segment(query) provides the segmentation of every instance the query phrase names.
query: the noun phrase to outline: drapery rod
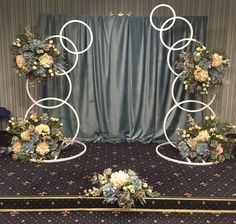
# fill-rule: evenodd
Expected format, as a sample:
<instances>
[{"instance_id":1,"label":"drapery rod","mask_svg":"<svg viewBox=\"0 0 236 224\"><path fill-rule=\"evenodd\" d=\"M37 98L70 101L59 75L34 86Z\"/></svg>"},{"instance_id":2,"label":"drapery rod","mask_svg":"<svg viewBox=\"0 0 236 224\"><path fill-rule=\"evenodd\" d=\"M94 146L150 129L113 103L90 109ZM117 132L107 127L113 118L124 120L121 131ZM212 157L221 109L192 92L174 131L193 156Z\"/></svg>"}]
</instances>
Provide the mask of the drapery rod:
<instances>
[{"instance_id":1,"label":"drapery rod","mask_svg":"<svg viewBox=\"0 0 236 224\"><path fill-rule=\"evenodd\" d=\"M130 11L127 13L126 14L121 12L121 11L118 13L113 13L111 10L109 13L109 16L133 16L132 12Z\"/></svg>"}]
</instances>

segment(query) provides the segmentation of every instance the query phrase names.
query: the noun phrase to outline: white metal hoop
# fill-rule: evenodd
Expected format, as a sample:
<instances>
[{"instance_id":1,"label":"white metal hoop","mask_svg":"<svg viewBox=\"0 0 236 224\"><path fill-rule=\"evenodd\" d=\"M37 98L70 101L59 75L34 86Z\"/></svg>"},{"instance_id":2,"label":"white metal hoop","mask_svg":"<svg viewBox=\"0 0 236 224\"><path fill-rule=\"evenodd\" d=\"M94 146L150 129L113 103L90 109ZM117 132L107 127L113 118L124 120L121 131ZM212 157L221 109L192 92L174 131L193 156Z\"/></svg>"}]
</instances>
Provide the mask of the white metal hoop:
<instances>
[{"instance_id":1,"label":"white metal hoop","mask_svg":"<svg viewBox=\"0 0 236 224\"><path fill-rule=\"evenodd\" d=\"M177 106L181 109L187 112L191 112L190 113L194 112L198 112L202 111L206 109L214 102L216 95L215 93L211 101L207 104L205 104L205 106L199 109L187 109L181 106L180 103L178 103L174 95L174 88L177 81L180 77L183 74L179 74L174 80L171 87L171 92L172 98L176 106ZM201 105L201 101L193 101L196 103L200 103Z\"/></svg>"},{"instance_id":2,"label":"white metal hoop","mask_svg":"<svg viewBox=\"0 0 236 224\"><path fill-rule=\"evenodd\" d=\"M60 41L64 49L68 51L69 53L77 55L81 54L87 51L91 46L93 42L93 34L91 28L84 22L80 20L71 20L69 21L63 25L60 31L60 36L59 34L60 38ZM90 34L90 41L88 45L84 50L80 51L72 51L67 48L64 44L62 38L60 37L64 36L62 35L64 30L67 25L71 24L72 23L80 23L84 25L88 30Z\"/></svg>"},{"instance_id":3,"label":"white metal hoop","mask_svg":"<svg viewBox=\"0 0 236 224\"><path fill-rule=\"evenodd\" d=\"M73 41L72 41L68 38L64 36L63 37L60 33L60 35L53 35L48 37L43 41L46 41L53 38L60 38L60 42L61 42L64 49L66 50L68 49L64 48L64 42L63 44L62 39L65 39L66 40L71 44L75 51L77 51L77 49ZM72 67L67 71L62 70L62 73L60 73L56 76L65 75L71 72L76 66L78 62L78 54L76 54L75 57L75 61Z\"/></svg>"},{"instance_id":4,"label":"white metal hoop","mask_svg":"<svg viewBox=\"0 0 236 224\"><path fill-rule=\"evenodd\" d=\"M68 157L64 158L60 158L56 157L52 160L45 160L39 161L41 162L46 163L54 163L63 162L75 159L81 156L86 152L87 148L85 144L77 140L75 140L74 143L77 143L83 146L83 150L79 153L75 155ZM39 160L34 159L30 159L31 163L32 162L40 162L38 161ZM65 145L67 146L64 146L65 149L68 145Z\"/></svg>"},{"instance_id":5,"label":"white metal hoop","mask_svg":"<svg viewBox=\"0 0 236 224\"><path fill-rule=\"evenodd\" d=\"M192 41L193 35L193 29L191 24L188 20L183 17L176 16L175 18L172 17L165 21L162 26L160 32L160 39L162 43L167 49L172 50L179 50L183 49L187 46L188 46L191 41ZM170 46L166 45L163 39L163 34L162 36L163 31L163 27L170 21L175 19L175 20L177 19L185 21L188 25L190 29L190 37L187 43L182 46L183 47L174 48L172 44L172 47L168 47Z\"/></svg>"},{"instance_id":6,"label":"white metal hoop","mask_svg":"<svg viewBox=\"0 0 236 224\"><path fill-rule=\"evenodd\" d=\"M197 42L197 40L188 38L184 38L182 39L181 39L174 43L170 48L167 55L167 63L169 68L173 74L177 76L181 74L183 72L179 73L176 73L175 71L170 64L170 55L173 49L175 52L176 50L174 47L181 42L187 41L191 41L189 43L192 41Z\"/></svg>"},{"instance_id":7,"label":"white metal hoop","mask_svg":"<svg viewBox=\"0 0 236 224\"><path fill-rule=\"evenodd\" d=\"M176 16L175 10L169 5L165 4L160 4L155 7L153 9L150 14L150 18L149 16L150 22L153 28L159 31L163 30L164 31L168 30L169 29L174 25ZM161 27L161 28L156 27L152 20L154 11L158 9L159 8L161 7L165 7L169 8L172 12L173 16L173 20L171 24L168 27L164 28Z\"/></svg>"},{"instance_id":8,"label":"white metal hoop","mask_svg":"<svg viewBox=\"0 0 236 224\"><path fill-rule=\"evenodd\" d=\"M46 97L48 98L43 98L37 101L30 106L27 111L24 118L26 119L28 115L32 108L38 104L38 103L51 100L59 101L60 102L67 105L73 112L76 118L77 123L77 127L74 137L72 139L73 142L76 138L79 132L80 123L78 114L77 113L75 109L67 102L66 102L63 100L59 98L51 97ZM52 108L49 106L47 109L54 109L54 107Z\"/></svg>"},{"instance_id":9,"label":"white metal hoop","mask_svg":"<svg viewBox=\"0 0 236 224\"><path fill-rule=\"evenodd\" d=\"M160 152L160 148L164 146L169 145L169 142L164 142L166 143L162 143L158 145L157 145L156 149L156 153L162 158L168 161L173 162L180 164L194 166L200 166L213 165L218 163L216 162L205 162L203 161L202 163L198 163L192 162L188 159L189 160L185 161L174 159L164 155Z\"/></svg>"},{"instance_id":10,"label":"white metal hoop","mask_svg":"<svg viewBox=\"0 0 236 224\"><path fill-rule=\"evenodd\" d=\"M169 50L167 56L167 62L168 66L171 71L176 77L173 82L172 84L171 91L171 95L175 105L171 107L165 116L163 124L163 131L166 138L168 142L160 144L156 147L156 151L158 155L167 160L170 161L181 164L190 165L209 165L216 164L211 162L193 163L187 157L187 162L185 161L181 161L170 158L166 156L165 156L159 152L159 147L169 144L175 148L176 148L175 144L170 140L167 134L166 130L166 126L167 120L171 112L177 107L187 112L199 112L203 110L208 109L212 112L211 113L215 115L215 113L211 107L210 106L213 102L215 98L215 94L213 97L211 101L207 104L203 102L196 100L186 100L179 102L178 103L174 95L174 88L176 83L179 78L183 73L184 72L178 73L176 73L170 64L170 55L171 51L175 51L183 49L189 45L191 41L197 42L197 40L193 39L193 29L191 23L186 19L182 17L176 16L173 8L167 5L163 6L170 8L173 13L174 16L170 18L164 22L160 29L155 26L152 21L153 13L155 10L164 5L161 5L163 4L157 6L151 11L150 16L150 22L154 29L160 31L160 39L164 47L165 47ZM163 31L165 31L171 28L176 20L177 19L182 20L186 22L189 27L190 31L190 37L188 38L184 38L177 41L170 47L166 45L163 39ZM195 103L199 104L204 106L203 107L198 109L187 109L181 106L181 105L187 103ZM188 42L181 47L174 47L179 43L184 41ZM171 25L165 28L166 24L171 21L172 19L172 21Z\"/></svg>"},{"instance_id":11,"label":"white metal hoop","mask_svg":"<svg viewBox=\"0 0 236 224\"><path fill-rule=\"evenodd\" d=\"M60 104L52 106L46 106L42 104L38 103L39 102L35 100L32 96L29 90L29 82L27 78L26 85L26 91L29 97L34 104L42 108L48 109L52 109L57 108L61 106L66 102L67 102L71 94L72 90L72 85L71 80L67 73L65 75L68 81L69 85L69 91L67 96L64 101L60 103Z\"/></svg>"},{"instance_id":12,"label":"white metal hoop","mask_svg":"<svg viewBox=\"0 0 236 224\"><path fill-rule=\"evenodd\" d=\"M163 131L166 138L169 143L170 144L174 147L176 148L176 146L172 143L167 134L166 129L166 123L169 116L172 111L180 105L187 103L197 103L203 105L210 110L213 115L215 115L215 113L212 108L208 105L200 101L194 100L186 100L182 101L177 104L176 104L170 108L170 109L167 113L164 119L163 126ZM198 112L202 110L202 108L201 108L194 111L192 112Z\"/></svg>"},{"instance_id":13,"label":"white metal hoop","mask_svg":"<svg viewBox=\"0 0 236 224\"><path fill-rule=\"evenodd\" d=\"M85 23L79 20L71 20L64 24L60 31L60 35L54 35L47 37L44 41L44 42L50 39L55 38L60 38L60 41L63 48L70 53L75 54L75 61L72 67L67 71L65 71L60 68L61 73L57 74L57 76L60 76L65 75L68 81L69 85L69 91L67 96L64 100L59 98L53 97L48 97L37 100L34 99L29 90L29 82L27 78L26 85L26 90L29 97L33 103L28 109L24 117L26 119L29 113L33 107L37 105L38 106L42 108L50 109L54 109L59 107L65 104L72 110L76 118L77 124L77 128L75 133L72 139L72 143L76 142L77 143L83 146L83 150L75 155L69 157L63 158L58 158L59 155L57 156L52 160L44 160L39 162L50 163L63 162L71 160L77 158L81 156L85 153L87 148L85 144L77 140L75 140L79 132L80 123L78 114L77 113L73 106L67 102L71 94L72 90L72 83L70 78L68 74L70 72L75 68L78 62L78 55L83 53L87 51L91 46L93 42L93 35L92 31L89 26ZM63 32L65 27L71 23L75 23L73 22L84 24L89 31L91 38L89 44L86 49L82 50L83 51L78 51L74 43L68 38L62 35ZM49 100L57 101L61 102L57 105L51 106L46 106L40 103L46 101L51 101ZM74 51L69 50L63 43L63 39L68 41L72 46L74 50ZM38 162L37 160L33 159L29 160L33 162ZM62 147L66 148L68 145Z\"/></svg>"}]
</instances>

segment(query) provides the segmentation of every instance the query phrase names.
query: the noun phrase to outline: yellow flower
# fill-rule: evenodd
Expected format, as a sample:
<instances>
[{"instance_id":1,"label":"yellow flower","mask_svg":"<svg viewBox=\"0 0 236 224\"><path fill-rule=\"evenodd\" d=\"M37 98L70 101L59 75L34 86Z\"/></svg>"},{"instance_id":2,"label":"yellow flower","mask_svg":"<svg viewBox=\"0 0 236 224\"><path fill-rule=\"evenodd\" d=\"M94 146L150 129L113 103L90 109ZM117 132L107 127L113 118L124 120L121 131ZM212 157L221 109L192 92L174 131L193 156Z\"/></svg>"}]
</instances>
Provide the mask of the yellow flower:
<instances>
[{"instance_id":1,"label":"yellow flower","mask_svg":"<svg viewBox=\"0 0 236 224\"><path fill-rule=\"evenodd\" d=\"M21 142L19 141L18 141L14 143L12 147L12 149L15 154L19 154L21 152L22 146Z\"/></svg>"},{"instance_id":2,"label":"yellow flower","mask_svg":"<svg viewBox=\"0 0 236 224\"><path fill-rule=\"evenodd\" d=\"M216 148L215 149L216 155L221 155L223 153L223 149L221 145L222 144L217 144Z\"/></svg>"},{"instance_id":3,"label":"yellow flower","mask_svg":"<svg viewBox=\"0 0 236 224\"><path fill-rule=\"evenodd\" d=\"M210 116L211 120L215 120L216 118L216 116L214 115L212 115Z\"/></svg>"},{"instance_id":4,"label":"yellow flower","mask_svg":"<svg viewBox=\"0 0 236 224\"><path fill-rule=\"evenodd\" d=\"M135 193L135 189L133 188L131 188L130 191L131 193Z\"/></svg>"},{"instance_id":5,"label":"yellow flower","mask_svg":"<svg viewBox=\"0 0 236 224\"><path fill-rule=\"evenodd\" d=\"M33 120L37 118L37 114L35 113L34 113L30 115L30 119L31 119Z\"/></svg>"},{"instance_id":6,"label":"yellow flower","mask_svg":"<svg viewBox=\"0 0 236 224\"><path fill-rule=\"evenodd\" d=\"M16 63L19 68L22 68L26 65L23 55L17 55L16 58Z\"/></svg>"},{"instance_id":7,"label":"yellow flower","mask_svg":"<svg viewBox=\"0 0 236 224\"><path fill-rule=\"evenodd\" d=\"M143 183L143 187L146 188L148 187L148 184L147 183Z\"/></svg>"},{"instance_id":8,"label":"yellow flower","mask_svg":"<svg viewBox=\"0 0 236 224\"><path fill-rule=\"evenodd\" d=\"M208 71L203 69L196 69L194 72L194 77L196 81L203 82L207 80L209 76L208 73Z\"/></svg>"},{"instance_id":9,"label":"yellow flower","mask_svg":"<svg viewBox=\"0 0 236 224\"><path fill-rule=\"evenodd\" d=\"M222 65L223 61L222 56L216 53L212 55L212 65L213 67L217 67L221 65Z\"/></svg>"},{"instance_id":10,"label":"yellow flower","mask_svg":"<svg viewBox=\"0 0 236 224\"><path fill-rule=\"evenodd\" d=\"M196 53L196 56L200 57L201 55L201 53Z\"/></svg>"},{"instance_id":11,"label":"yellow flower","mask_svg":"<svg viewBox=\"0 0 236 224\"><path fill-rule=\"evenodd\" d=\"M197 46L196 51L201 51L202 50L199 46L198 48Z\"/></svg>"},{"instance_id":12,"label":"yellow flower","mask_svg":"<svg viewBox=\"0 0 236 224\"><path fill-rule=\"evenodd\" d=\"M45 135L49 135L50 133L50 129L48 125L44 124L41 124L35 127L35 132L38 134L45 136Z\"/></svg>"},{"instance_id":13,"label":"yellow flower","mask_svg":"<svg viewBox=\"0 0 236 224\"><path fill-rule=\"evenodd\" d=\"M36 149L36 151L39 155L43 156L49 152L49 147L48 143L44 142L43 142L39 144L38 145Z\"/></svg>"},{"instance_id":14,"label":"yellow flower","mask_svg":"<svg viewBox=\"0 0 236 224\"><path fill-rule=\"evenodd\" d=\"M45 68L50 68L52 66L53 62L53 57L49 55L46 53L43 54L43 55L39 57L39 61L41 65Z\"/></svg>"},{"instance_id":15,"label":"yellow flower","mask_svg":"<svg viewBox=\"0 0 236 224\"><path fill-rule=\"evenodd\" d=\"M30 132L27 130L23 132L22 131L21 135L20 135L22 140L25 141L29 141L30 139Z\"/></svg>"},{"instance_id":16,"label":"yellow flower","mask_svg":"<svg viewBox=\"0 0 236 224\"><path fill-rule=\"evenodd\" d=\"M38 55L39 54L43 54L44 52L44 50L40 49L41 50L37 50Z\"/></svg>"}]
</instances>

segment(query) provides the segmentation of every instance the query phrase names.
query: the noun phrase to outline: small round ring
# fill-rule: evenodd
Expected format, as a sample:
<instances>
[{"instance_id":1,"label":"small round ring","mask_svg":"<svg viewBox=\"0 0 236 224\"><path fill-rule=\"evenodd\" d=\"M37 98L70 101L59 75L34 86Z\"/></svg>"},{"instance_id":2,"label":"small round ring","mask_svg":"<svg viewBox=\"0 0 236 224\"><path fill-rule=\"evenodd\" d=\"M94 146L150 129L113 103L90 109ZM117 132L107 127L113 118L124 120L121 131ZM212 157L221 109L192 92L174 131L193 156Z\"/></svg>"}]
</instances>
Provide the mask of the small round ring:
<instances>
[{"instance_id":1,"label":"small round ring","mask_svg":"<svg viewBox=\"0 0 236 224\"><path fill-rule=\"evenodd\" d=\"M151 11L149 19L150 19L150 22L152 26L155 30L161 31L161 30L165 31L169 29L174 25L176 16L175 10L169 5L165 4L160 4L153 8L153 10ZM154 24L152 19L154 11L158 9L159 8L161 7L166 7L170 9L172 11L173 15L173 21L168 27L164 28L161 27L161 28L156 27Z\"/></svg>"},{"instance_id":2,"label":"small round ring","mask_svg":"<svg viewBox=\"0 0 236 224\"><path fill-rule=\"evenodd\" d=\"M87 51L91 46L93 42L93 34L91 28L84 22L80 20L71 20L69 21L63 25L60 31L60 40L61 44L65 50L67 50L69 53L77 55L81 54ZM64 30L67 25L71 24L72 23L80 23L84 25L88 30L90 34L90 41L88 45L84 50L80 51L72 51L67 48L64 44L61 37L64 35L62 35Z\"/></svg>"}]
</instances>

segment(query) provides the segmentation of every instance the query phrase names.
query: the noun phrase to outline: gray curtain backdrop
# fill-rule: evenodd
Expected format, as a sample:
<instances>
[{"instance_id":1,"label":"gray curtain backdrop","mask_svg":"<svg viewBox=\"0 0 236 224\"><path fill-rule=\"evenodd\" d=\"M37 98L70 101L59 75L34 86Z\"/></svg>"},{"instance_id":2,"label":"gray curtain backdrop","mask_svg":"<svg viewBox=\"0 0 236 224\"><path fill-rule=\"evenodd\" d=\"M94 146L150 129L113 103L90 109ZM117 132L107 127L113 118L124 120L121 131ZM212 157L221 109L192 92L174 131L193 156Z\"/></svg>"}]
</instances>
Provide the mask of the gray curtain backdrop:
<instances>
[{"instance_id":1,"label":"gray curtain backdrop","mask_svg":"<svg viewBox=\"0 0 236 224\"><path fill-rule=\"evenodd\" d=\"M127 141L155 142L163 140L163 122L165 115L173 104L171 96L171 85L175 77L168 69L166 58L168 50L160 43L159 33L150 26L149 17L92 17L40 15L38 25L39 33L44 37L54 34L58 34L64 23L72 19L79 19L87 23L92 29L94 36L93 46L85 53L79 56L79 62L75 69L70 73L73 85L72 94L68 102L77 110L80 118L80 132L78 138L85 141L108 141L112 142ZM65 98L68 92L68 84L65 77L50 78L47 83L41 85L40 92L41 97L55 96ZM91 38L85 26L74 23L65 28L64 35L72 40L79 50L86 48ZM76 129L75 117L70 109L65 105L57 109L49 111L52 115L59 116L65 125L64 130L68 136L73 136ZM174 27L163 33L164 40L170 46L176 41L189 35L189 29L184 22L176 20ZM207 17L186 17L192 24L194 31L194 37L204 43L206 39ZM174 130L178 127L183 127L186 120L186 113L178 109L170 115L167 124L169 135L175 139ZM177 100L196 99L196 97L187 95L181 83L177 83L175 91ZM64 52L68 69L73 65L75 56ZM159 28L167 18L160 18L154 17L154 22ZM172 53L171 60L173 67L180 51ZM196 108L196 105L188 104L186 108ZM197 120L201 119L201 113L196 114ZM69 43L65 43L69 49L73 50Z\"/></svg>"}]
</instances>

